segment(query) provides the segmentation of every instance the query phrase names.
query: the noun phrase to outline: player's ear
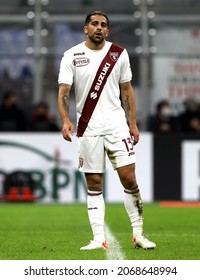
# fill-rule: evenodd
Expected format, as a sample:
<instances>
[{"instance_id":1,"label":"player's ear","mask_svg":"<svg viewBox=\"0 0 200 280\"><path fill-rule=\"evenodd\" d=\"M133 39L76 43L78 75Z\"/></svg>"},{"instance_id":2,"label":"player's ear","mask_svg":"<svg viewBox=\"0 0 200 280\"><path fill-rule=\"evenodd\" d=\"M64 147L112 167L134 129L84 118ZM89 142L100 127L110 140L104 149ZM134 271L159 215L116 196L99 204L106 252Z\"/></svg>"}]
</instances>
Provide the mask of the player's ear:
<instances>
[{"instance_id":1,"label":"player's ear","mask_svg":"<svg viewBox=\"0 0 200 280\"><path fill-rule=\"evenodd\" d=\"M85 34L87 35L87 26L84 26L83 29Z\"/></svg>"}]
</instances>

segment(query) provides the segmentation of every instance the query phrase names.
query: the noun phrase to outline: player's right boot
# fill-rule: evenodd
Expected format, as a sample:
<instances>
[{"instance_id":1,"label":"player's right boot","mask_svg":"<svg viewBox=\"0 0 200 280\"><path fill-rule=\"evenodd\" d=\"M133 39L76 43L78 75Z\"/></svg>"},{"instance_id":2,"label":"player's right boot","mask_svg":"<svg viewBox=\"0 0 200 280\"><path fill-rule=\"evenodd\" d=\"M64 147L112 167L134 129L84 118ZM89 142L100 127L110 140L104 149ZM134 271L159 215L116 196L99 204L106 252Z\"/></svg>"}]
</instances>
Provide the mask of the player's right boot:
<instances>
[{"instance_id":1,"label":"player's right boot","mask_svg":"<svg viewBox=\"0 0 200 280\"><path fill-rule=\"evenodd\" d=\"M106 249L104 250L108 249L108 245L107 245L106 241L102 242L94 240L91 240L89 244L80 248L80 250L87 250L102 249Z\"/></svg>"},{"instance_id":2,"label":"player's right boot","mask_svg":"<svg viewBox=\"0 0 200 280\"><path fill-rule=\"evenodd\" d=\"M156 244L148 239L143 233L142 235L138 235L133 237L132 242L134 247L138 249L138 248L149 249L154 249L156 246Z\"/></svg>"}]
</instances>

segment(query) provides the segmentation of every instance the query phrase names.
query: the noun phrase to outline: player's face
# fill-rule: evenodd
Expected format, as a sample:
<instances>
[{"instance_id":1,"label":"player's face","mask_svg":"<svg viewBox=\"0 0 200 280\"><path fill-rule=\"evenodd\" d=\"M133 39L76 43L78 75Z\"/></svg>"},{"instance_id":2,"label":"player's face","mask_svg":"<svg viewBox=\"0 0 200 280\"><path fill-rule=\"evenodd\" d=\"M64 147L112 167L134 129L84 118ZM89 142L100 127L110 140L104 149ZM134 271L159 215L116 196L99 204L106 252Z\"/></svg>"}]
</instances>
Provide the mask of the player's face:
<instances>
[{"instance_id":1,"label":"player's face","mask_svg":"<svg viewBox=\"0 0 200 280\"><path fill-rule=\"evenodd\" d=\"M104 16L98 15L93 15L92 17L91 15L91 20L86 27L85 25L84 27L84 31L90 41L95 44L98 45L102 43L108 35L109 30L106 18Z\"/></svg>"}]
</instances>

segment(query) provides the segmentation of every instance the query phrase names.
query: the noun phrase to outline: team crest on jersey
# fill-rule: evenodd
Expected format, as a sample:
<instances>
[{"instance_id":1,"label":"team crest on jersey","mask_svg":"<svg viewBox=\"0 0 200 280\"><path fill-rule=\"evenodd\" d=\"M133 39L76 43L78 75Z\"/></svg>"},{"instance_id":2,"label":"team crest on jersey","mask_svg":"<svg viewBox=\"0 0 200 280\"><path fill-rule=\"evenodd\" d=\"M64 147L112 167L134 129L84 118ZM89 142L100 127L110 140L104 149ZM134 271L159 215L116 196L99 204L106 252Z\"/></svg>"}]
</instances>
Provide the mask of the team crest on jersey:
<instances>
[{"instance_id":1,"label":"team crest on jersey","mask_svg":"<svg viewBox=\"0 0 200 280\"><path fill-rule=\"evenodd\" d=\"M81 67L85 66L89 64L89 58L83 57L79 57L81 58L75 58L73 61L73 65L77 67Z\"/></svg>"},{"instance_id":2,"label":"team crest on jersey","mask_svg":"<svg viewBox=\"0 0 200 280\"><path fill-rule=\"evenodd\" d=\"M78 168L84 167L83 166L83 158L80 157L79 159L79 163Z\"/></svg>"},{"instance_id":3,"label":"team crest on jersey","mask_svg":"<svg viewBox=\"0 0 200 280\"><path fill-rule=\"evenodd\" d=\"M118 52L110 52L109 55L111 59L115 62L117 61L119 56Z\"/></svg>"}]
</instances>

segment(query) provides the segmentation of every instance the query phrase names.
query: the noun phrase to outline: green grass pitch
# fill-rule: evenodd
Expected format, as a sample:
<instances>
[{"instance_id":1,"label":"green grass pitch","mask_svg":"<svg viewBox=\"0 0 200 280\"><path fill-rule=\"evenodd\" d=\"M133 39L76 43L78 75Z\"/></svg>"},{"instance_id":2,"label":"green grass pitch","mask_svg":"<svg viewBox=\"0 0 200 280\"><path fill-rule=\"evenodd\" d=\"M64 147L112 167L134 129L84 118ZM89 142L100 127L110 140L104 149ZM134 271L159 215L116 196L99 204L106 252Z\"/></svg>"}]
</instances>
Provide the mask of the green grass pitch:
<instances>
[{"instance_id":1,"label":"green grass pitch","mask_svg":"<svg viewBox=\"0 0 200 280\"><path fill-rule=\"evenodd\" d=\"M106 260L106 253L104 250L80 251L80 247L87 244L92 238L91 230L89 225L86 204L0 204L0 260ZM155 250L151 250L133 249L131 242L131 229L128 216L125 211L123 204L107 204L106 209L106 222L112 233L118 241L122 250L126 260L196 260L200 259L199 249L200 247L200 208L163 208L157 203L152 204L144 204L144 230L151 240L155 242L157 246Z\"/></svg>"}]
</instances>

